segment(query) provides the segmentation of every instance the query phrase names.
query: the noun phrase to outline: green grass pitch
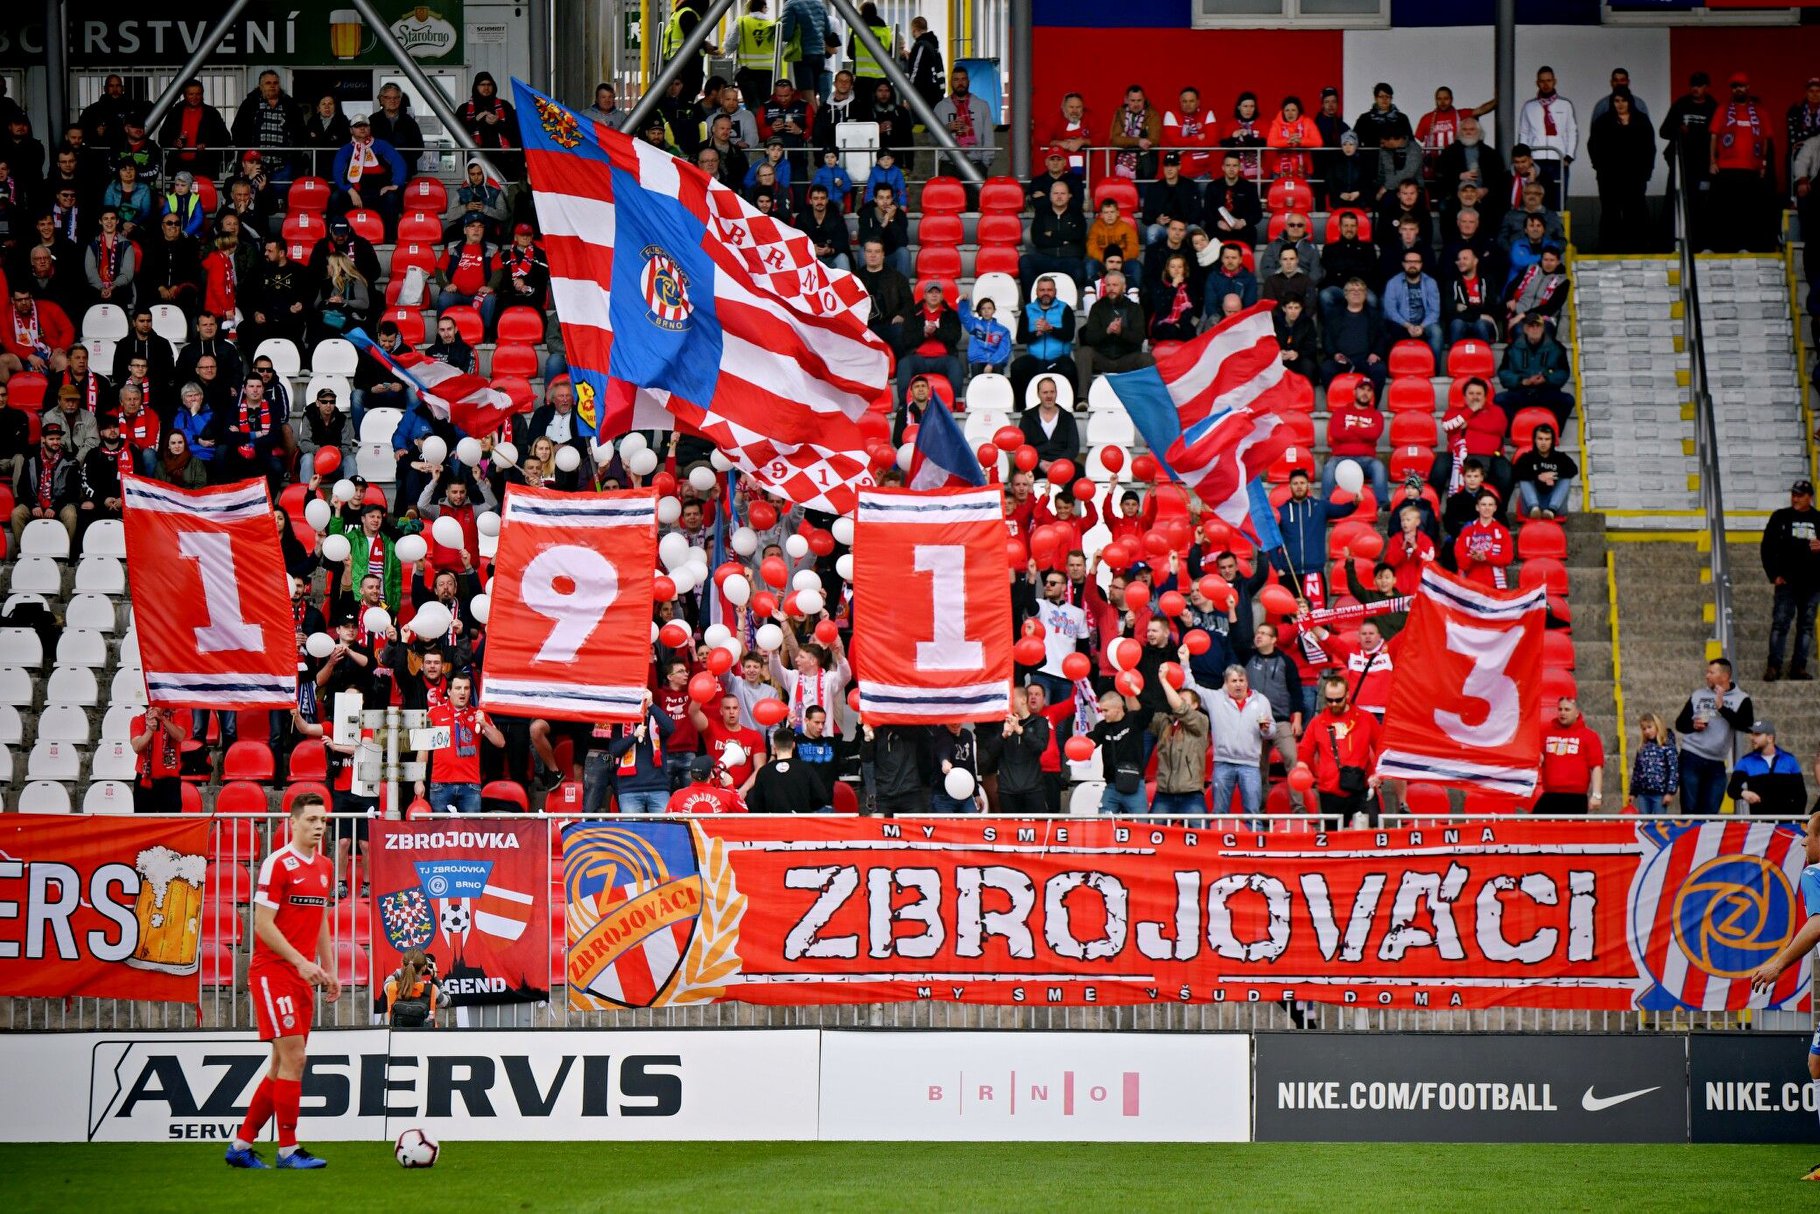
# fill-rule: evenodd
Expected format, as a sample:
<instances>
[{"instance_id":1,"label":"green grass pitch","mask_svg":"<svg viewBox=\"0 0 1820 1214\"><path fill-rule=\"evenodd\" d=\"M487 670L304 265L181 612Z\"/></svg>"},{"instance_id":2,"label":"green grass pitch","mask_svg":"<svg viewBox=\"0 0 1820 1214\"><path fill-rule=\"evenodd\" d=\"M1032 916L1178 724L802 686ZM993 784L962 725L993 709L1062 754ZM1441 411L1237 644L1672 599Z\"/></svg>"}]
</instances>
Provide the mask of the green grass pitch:
<instances>
[{"instance_id":1,"label":"green grass pitch","mask_svg":"<svg viewBox=\"0 0 1820 1214\"><path fill-rule=\"evenodd\" d=\"M0 1146L6 1212L96 1210L263 1213L267 1211L402 1211L715 1210L1080 1210L1095 1200L1112 1209L1251 1210L1335 1210L1766 1211L1816 1207L1820 1189L1797 1178L1820 1159L1820 1146L1259 1144L645 1143L448 1143L434 1170L399 1170L387 1144L322 1144L329 1168L311 1173L233 1171L223 1165L220 1146L35 1144Z\"/></svg>"}]
</instances>

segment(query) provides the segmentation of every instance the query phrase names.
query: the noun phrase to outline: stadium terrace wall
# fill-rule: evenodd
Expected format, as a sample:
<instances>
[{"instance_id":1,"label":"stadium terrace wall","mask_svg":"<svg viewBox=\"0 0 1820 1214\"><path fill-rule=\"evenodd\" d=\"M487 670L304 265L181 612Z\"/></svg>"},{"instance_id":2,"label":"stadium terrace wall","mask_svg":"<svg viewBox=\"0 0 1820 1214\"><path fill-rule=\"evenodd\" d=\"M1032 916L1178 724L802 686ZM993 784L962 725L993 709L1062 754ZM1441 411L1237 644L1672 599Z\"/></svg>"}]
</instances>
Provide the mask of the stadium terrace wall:
<instances>
[{"instance_id":1,"label":"stadium terrace wall","mask_svg":"<svg viewBox=\"0 0 1820 1214\"><path fill-rule=\"evenodd\" d=\"M1802 1034L1575 1035L1570 1034L922 1032L793 1030L397 1032L373 1028L320 1032L312 1038L299 1134L309 1141L383 1141L416 1126L447 1142L488 1140L1375 1141L1655 1142L1811 1141L1815 1134L1813 1091L1801 1066ZM222 1141L233 1134L270 1053L250 1034L191 1033L0 1035L0 1073L35 1098L0 1107L0 1141Z\"/></svg>"}]
</instances>

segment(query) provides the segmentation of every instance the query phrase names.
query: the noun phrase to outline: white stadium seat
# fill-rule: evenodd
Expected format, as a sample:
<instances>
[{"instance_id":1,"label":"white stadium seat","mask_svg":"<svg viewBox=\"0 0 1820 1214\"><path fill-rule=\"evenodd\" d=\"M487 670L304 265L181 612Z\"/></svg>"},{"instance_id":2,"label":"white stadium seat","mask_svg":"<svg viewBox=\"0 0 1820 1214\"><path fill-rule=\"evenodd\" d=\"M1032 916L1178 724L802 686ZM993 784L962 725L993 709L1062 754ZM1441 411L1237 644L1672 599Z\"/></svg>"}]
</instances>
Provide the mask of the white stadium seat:
<instances>
[{"instance_id":1,"label":"white stadium seat","mask_svg":"<svg viewBox=\"0 0 1820 1214\"><path fill-rule=\"evenodd\" d=\"M0 744L16 746L23 741L23 725L19 710L16 706L8 704L0 704Z\"/></svg>"},{"instance_id":2,"label":"white stadium seat","mask_svg":"<svg viewBox=\"0 0 1820 1214\"><path fill-rule=\"evenodd\" d=\"M68 704L83 707L92 707L98 705L100 697L97 680L93 669L77 666L58 666L53 668L46 685L45 700L46 705Z\"/></svg>"},{"instance_id":3,"label":"white stadium seat","mask_svg":"<svg viewBox=\"0 0 1820 1214\"><path fill-rule=\"evenodd\" d=\"M14 777L14 761L11 748L0 744L0 785L11 785Z\"/></svg>"},{"instance_id":4,"label":"white stadium seat","mask_svg":"<svg viewBox=\"0 0 1820 1214\"><path fill-rule=\"evenodd\" d=\"M74 588L76 592L92 592L116 597L125 595L127 588L124 561L118 558L84 553L77 566Z\"/></svg>"},{"instance_id":5,"label":"white stadium seat","mask_svg":"<svg viewBox=\"0 0 1820 1214\"><path fill-rule=\"evenodd\" d=\"M1046 380L1054 381L1056 388L1056 398L1061 408L1072 411L1075 402L1070 397L1072 391L1066 378L1055 372L1047 372L1033 377L1027 385L1025 395L1024 406L1025 410L1037 408L1039 386Z\"/></svg>"},{"instance_id":6,"label":"white stadium seat","mask_svg":"<svg viewBox=\"0 0 1820 1214\"><path fill-rule=\"evenodd\" d=\"M21 534L19 553L22 557L37 556L47 556L59 560L67 560L70 552L70 534L60 520L49 518L29 520Z\"/></svg>"},{"instance_id":7,"label":"white stadium seat","mask_svg":"<svg viewBox=\"0 0 1820 1214\"><path fill-rule=\"evenodd\" d=\"M361 441L356 450L356 474L373 484L390 484L395 482L398 462L393 448L389 440L384 442Z\"/></svg>"},{"instance_id":8,"label":"white stadium seat","mask_svg":"<svg viewBox=\"0 0 1820 1214\"><path fill-rule=\"evenodd\" d=\"M117 342L127 336L130 328L129 319L124 309L118 305L106 303L91 305L83 315L81 328L83 342L92 347L94 340L101 339ZM95 359L91 348L91 365L111 369L111 363L100 363Z\"/></svg>"},{"instance_id":9,"label":"white stadium seat","mask_svg":"<svg viewBox=\"0 0 1820 1214\"><path fill-rule=\"evenodd\" d=\"M17 666L2 666L0 670L0 704L8 704L20 706L30 706L35 699L32 675L29 671Z\"/></svg>"},{"instance_id":10,"label":"white stadium seat","mask_svg":"<svg viewBox=\"0 0 1820 1214\"><path fill-rule=\"evenodd\" d=\"M1067 812L1070 816L1094 816L1098 814L1105 787L1104 782L1084 782L1074 786L1068 797Z\"/></svg>"},{"instance_id":11,"label":"white stadium seat","mask_svg":"<svg viewBox=\"0 0 1820 1214\"><path fill-rule=\"evenodd\" d=\"M63 785L52 781L39 780L29 783L21 790L18 807L19 813L38 814L69 814L71 810L69 790Z\"/></svg>"},{"instance_id":12,"label":"white stadium seat","mask_svg":"<svg viewBox=\"0 0 1820 1214\"><path fill-rule=\"evenodd\" d=\"M43 647L38 633L30 629L15 627L0 627L0 654L4 654L10 664L32 670L41 669L44 663Z\"/></svg>"},{"instance_id":13,"label":"white stadium seat","mask_svg":"<svg viewBox=\"0 0 1820 1214\"><path fill-rule=\"evenodd\" d=\"M89 814L129 814L134 812L133 784L120 780L106 779L93 782L84 794L82 812Z\"/></svg>"},{"instance_id":14,"label":"white stadium seat","mask_svg":"<svg viewBox=\"0 0 1820 1214\"><path fill-rule=\"evenodd\" d=\"M108 665L108 646L105 636L96 630L71 628L65 630L58 644L56 664L62 666L84 666L92 668L99 668Z\"/></svg>"},{"instance_id":15,"label":"white stadium seat","mask_svg":"<svg viewBox=\"0 0 1820 1214\"><path fill-rule=\"evenodd\" d=\"M126 555L124 540L124 528L121 520L105 519L93 522L83 536L83 550L85 554L108 556L124 559Z\"/></svg>"},{"instance_id":16,"label":"white stadium seat","mask_svg":"<svg viewBox=\"0 0 1820 1214\"><path fill-rule=\"evenodd\" d=\"M1085 441L1093 447L1106 444L1128 447L1134 443L1136 438L1135 426L1129 416L1123 412L1095 411L1089 413Z\"/></svg>"},{"instance_id":17,"label":"white stadium seat","mask_svg":"<svg viewBox=\"0 0 1820 1214\"><path fill-rule=\"evenodd\" d=\"M148 701L142 669L136 666L121 666L116 671L110 684L109 699L110 704L122 704L145 705Z\"/></svg>"},{"instance_id":18,"label":"white stadium seat","mask_svg":"<svg viewBox=\"0 0 1820 1214\"><path fill-rule=\"evenodd\" d=\"M73 595L65 609L65 627L90 629L110 635L116 631L118 624L115 603L108 596L92 592L84 592Z\"/></svg>"},{"instance_id":19,"label":"white stadium seat","mask_svg":"<svg viewBox=\"0 0 1820 1214\"><path fill-rule=\"evenodd\" d=\"M179 350L187 343L189 327L188 318L180 307L168 304L155 304L150 306L154 332L168 341Z\"/></svg>"},{"instance_id":20,"label":"white stadium seat","mask_svg":"<svg viewBox=\"0 0 1820 1214\"><path fill-rule=\"evenodd\" d=\"M1086 464L1086 471L1090 478L1099 483L1109 483L1129 481L1129 465L1128 461L1115 473L1107 469L1103 461L1103 453L1106 448L1105 444L1091 447Z\"/></svg>"},{"instance_id":21,"label":"white stadium seat","mask_svg":"<svg viewBox=\"0 0 1820 1214\"><path fill-rule=\"evenodd\" d=\"M84 342L90 354L90 367L110 368L114 365L117 343L117 339L96 337Z\"/></svg>"},{"instance_id":22,"label":"white stadium seat","mask_svg":"<svg viewBox=\"0 0 1820 1214\"><path fill-rule=\"evenodd\" d=\"M301 356L295 344L284 338L268 338L260 342L255 352L254 362L263 357L270 358L277 375L287 380L299 377L302 369Z\"/></svg>"},{"instance_id":23,"label":"white stadium seat","mask_svg":"<svg viewBox=\"0 0 1820 1214\"><path fill-rule=\"evenodd\" d=\"M97 780L131 780L136 778L137 772L138 755L133 752L129 740L104 738L95 749L91 762L90 777Z\"/></svg>"},{"instance_id":24,"label":"white stadium seat","mask_svg":"<svg viewBox=\"0 0 1820 1214\"><path fill-rule=\"evenodd\" d=\"M345 338L329 338L319 343L311 352L310 369L314 376L337 376L346 377L354 375L358 367L358 349ZM310 400L315 396L312 390Z\"/></svg>"},{"instance_id":25,"label":"white stadium seat","mask_svg":"<svg viewBox=\"0 0 1820 1214\"><path fill-rule=\"evenodd\" d=\"M0 606L0 619L10 616L16 608L27 604L48 609L50 605L43 593L22 591L9 594Z\"/></svg>"},{"instance_id":26,"label":"white stadium seat","mask_svg":"<svg viewBox=\"0 0 1820 1214\"><path fill-rule=\"evenodd\" d=\"M1017 315L1020 304L1019 283L1013 275L1001 272L991 272L980 276L974 282L971 293L971 305L976 312L981 302L986 299L993 299L996 309L996 321L1015 334L1017 330Z\"/></svg>"},{"instance_id":27,"label":"white stadium seat","mask_svg":"<svg viewBox=\"0 0 1820 1214\"><path fill-rule=\"evenodd\" d=\"M88 715L82 708L71 705L50 705L39 716L37 734L39 741L51 740L87 745L91 739L91 728Z\"/></svg>"},{"instance_id":28,"label":"white stadium seat","mask_svg":"<svg viewBox=\"0 0 1820 1214\"><path fill-rule=\"evenodd\" d=\"M33 780L76 781L80 776L82 751L70 742L41 739L31 749L27 762L27 778Z\"/></svg>"},{"instance_id":29,"label":"white stadium seat","mask_svg":"<svg viewBox=\"0 0 1820 1214\"><path fill-rule=\"evenodd\" d=\"M335 393L337 409L347 413L351 408L351 381L347 376L339 374L326 374L318 372L311 377L300 400L300 405L306 409L313 404L319 392L325 388Z\"/></svg>"},{"instance_id":30,"label":"white stadium seat","mask_svg":"<svg viewBox=\"0 0 1820 1214\"><path fill-rule=\"evenodd\" d=\"M1009 413L1013 408L1014 396L1010 380L1001 374L983 373L972 378L967 385L967 401L969 410L982 410L1000 413Z\"/></svg>"},{"instance_id":31,"label":"white stadium seat","mask_svg":"<svg viewBox=\"0 0 1820 1214\"><path fill-rule=\"evenodd\" d=\"M1123 411L1124 405L1104 375L1094 379L1088 393L1087 406L1090 411Z\"/></svg>"},{"instance_id":32,"label":"white stadium seat","mask_svg":"<svg viewBox=\"0 0 1820 1214\"><path fill-rule=\"evenodd\" d=\"M389 448L395 431L402 419L402 410L390 407L375 407L367 411L363 416L358 437L360 443L383 443Z\"/></svg>"},{"instance_id":33,"label":"white stadium seat","mask_svg":"<svg viewBox=\"0 0 1820 1214\"><path fill-rule=\"evenodd\" d=\"M129 626L126 636L121 640L117 655L119 666L142 667L136 632Z\"/></svg>"},{"instance_id":34,"label":"white stadium seat","mask_svg":"<svg viewBox=\"0 0 1820 1214\"><path fill-rule=\"evenodd\" d=\"M1010 423L1008 414L985 409L969 409L964 424L964 435L970 445L976 448L982 444L992 442L994 434L999 430Z\"/></svg>"},{"instance_id":35,"label":"white stadium seat","mask_svg":"<svg viewBox=\"0 0 1820 1214\"><path fill-rule=\"evenodd\" d=\"M106 741L127 740L131 737L133 720L144 711L144 705L117 703L110 707L104 716L100 737Z\"/></svg>"},{"instance_id":36,"label":"white stadium seat","mask_svg":"<svg viewBox=\"0 0 1820 1214\"><path fill-rule=\"evenodd\" d=\"M854 122L837 123L835 130L836 146L842 150L842 165L857 186L867 179L875 162L881 138L880 127L877 122Z\"/></svg>"},{"instance_id":37,"label":"white stadium seat","mask_svg":"<svg viewBox=\"0 0 1820 1214\"><path fill-rule=\"evenodd\" d=\"M45 555L21 556L14 564L10 584L11 590L18 593L27 593L55 597L61 595L64 567L58 559ZM54 527L61 534L62 526L52 521ZM52 520L34 520L40 522Z\"/></svg>"},{"instance_id":38,"label":"white stadium seat","mask_svg":"<svg viewBox=\"0 0 1820 1214\"><path fill-rule=\"evenodd\" d=\"M1059 301L1079 311L1079 290L1071 276L1060 272L1048 272L1045 276L1052 279L1056 288L1056 296Z\"/></svg>"}]
</instances>

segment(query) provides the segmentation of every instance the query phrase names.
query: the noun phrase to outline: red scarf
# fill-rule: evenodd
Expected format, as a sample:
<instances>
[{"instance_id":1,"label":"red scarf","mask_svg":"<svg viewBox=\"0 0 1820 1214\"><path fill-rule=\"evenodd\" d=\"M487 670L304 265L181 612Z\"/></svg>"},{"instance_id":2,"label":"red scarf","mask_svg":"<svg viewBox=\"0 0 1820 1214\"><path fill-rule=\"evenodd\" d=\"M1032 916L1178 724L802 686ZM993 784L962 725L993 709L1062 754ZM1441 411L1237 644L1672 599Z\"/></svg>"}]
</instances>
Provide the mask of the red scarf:
<instances>
[{"instance_id":1,"label":"red scarf","mask_svg":"<svg viewBox=\"0 0 1820 1214\"><path fill-rule=\"evenodd\" d=\"M37 489L39 507L49 509L54 507L54 477L62 461L62 454L51 456L41 455L41 467Z\"/></svg>"},{"instance_id":2,"label":"red scarf","mask_svg":"<svg viewBox=\"0 0 1820 1214\"><path fill-rule=\"evenodd\" d=\"M269 432L272 426L271 403L269 398L261 399L256 426L243 391L239 403L239 427L256 436L263 435Z\"/></svg>"},{"instance_id":3,"label":"red scarf","mask_svg":"<svg viewBox=\"0 0 1820 1214\"><path fill-rule=\"evenodd\" d=\"M1544 134L1548 136L1556 136L1559 132L1552 113L1552 106L1559 94L1551 94L1543 95L1539 94L1538 99L1542 106L1544 121Z\"/></svg>"},{"instance_id":4,"label":"red scarf","mask_svg":"<svg viewBox=\"0 0 1820 1214\"><path fill-rule=\"evenodd\" d=\"M29 349L42 358L48 359L51 353L41 340L38 313L38 304L36 300L31 303L28 317L21 317L15 308L12 315L15 335L15 345Z\"/></svg>"},{"instance_id":5,"label":"red scarf","mask_svg":"<svg viewBox=\"0 0 1820 1214\"><path fill-rule=\"evenodd\" d=\"M123 479L127 476L135 474L137 470L134 460L134 452L130 445L123 441L117 450L110 453L103 444L100 449L104 455L111 454L116 462L118 475Z\"/></svg>"},{"instance_id":6,"label":"red scarf","mask_svg":"<svg viewBox=\"0 0 1820 1214\"><path fill-rule=\"evenodd\" d=\"M103 288L111 288L120 265L124 246L126 242L115 236L110 236L105 233L98 237L93 247L97 253L97 270Z\"/></svg>"},{"instance_id":7,"label":"red scarf","mask_svg":"<svg viewBox=\"0 0 1820 1214\"><path fill-rule=\"evenodd\" d=\"M536 245L520 249L514 241L506 250L502 256L503 263L510 276L516 279L528 278L535 266Z\"/></svg>"},{"instance_id":8,"label":"red scarf","mask_svg":"<svg viewBox=\"0 0 1820 1214\"><path fill-rule=\"evenodd\" d=\"M828 707L824 702L826 672L818 671L814 676L814 689L812 695L806 690L810 677L799 673L791 699L790 720L794 728L801 728L807 708L818 705Z\"/></svg>"}]
</instances>

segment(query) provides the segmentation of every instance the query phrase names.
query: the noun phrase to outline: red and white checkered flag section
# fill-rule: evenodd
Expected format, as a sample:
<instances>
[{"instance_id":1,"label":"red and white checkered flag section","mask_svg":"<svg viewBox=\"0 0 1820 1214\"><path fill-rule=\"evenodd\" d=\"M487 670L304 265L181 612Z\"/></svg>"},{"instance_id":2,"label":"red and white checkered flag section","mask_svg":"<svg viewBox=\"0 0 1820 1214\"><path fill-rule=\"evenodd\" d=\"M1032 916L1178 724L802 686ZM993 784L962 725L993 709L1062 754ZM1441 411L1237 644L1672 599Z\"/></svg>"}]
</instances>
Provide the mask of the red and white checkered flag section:
<instances>
[{"instance_id":1,"label":"red and white checkered flag section","mask_svg":"<svg viewBox=\"0 0 1820 1214\"><path fill-rule=\"evenodd\" d=\"M655 490L578 494L514 485L508 488L490 591L490 611L480 699L483 708L507 714L593 722L640 720L649 671L654 574L657 555Z\"/></svg>"},{"instance_id":2,"label":"red and white checkered flag section","mask_svg":"<svg viewBox=\"0 0 1820 1214\"><path fill-rule=\"evenodd\" d=\"M1003 511L998 490L973 488L922 492L878 489L860 492L853 546L854 649L861 717L868 724L927 724L932 722L1001 720L1009 713L1013 631Z\"/></svg>"},{"instance_id":3,"label":"red and white checkered flag section","mask_svg":"<svg viewBox=\"0 0 1820 1214\"><path fill-rule=\"evenodd\" d=\"M297 652L289 586L268 489L260 478L192 491L131 475L123 477L123 515L128 575L149 702L158 707L229 710L293 708L297 697Z\"/></svg>"},{"instance_id":4,"label":"red and white checkered flag section","mask_svg":"<svg viewBox=\"0 0 1820 1214\"><path fill-rule=\"evenodd\" d=\"M1546 607L1545 587L1499 592L1448 574L1431 564L1424 568L1418 594L1399 643L1401 650L1392 678L1378 771L1382 776L1524 796L1534 793L1541 761L1541 656Z\"/></svg>"}]
</instances>

